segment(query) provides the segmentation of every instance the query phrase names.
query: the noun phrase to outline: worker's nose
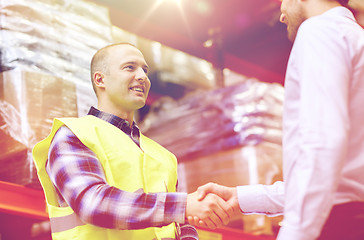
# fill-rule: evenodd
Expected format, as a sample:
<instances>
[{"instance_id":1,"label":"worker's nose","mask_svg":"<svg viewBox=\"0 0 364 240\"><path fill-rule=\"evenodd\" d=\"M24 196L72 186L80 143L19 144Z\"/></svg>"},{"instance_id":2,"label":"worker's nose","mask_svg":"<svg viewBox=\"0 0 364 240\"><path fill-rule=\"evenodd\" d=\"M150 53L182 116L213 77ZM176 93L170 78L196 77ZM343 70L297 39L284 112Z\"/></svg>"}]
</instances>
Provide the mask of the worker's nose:
<instances>
[{"instance_id":1,"label":"worker's nose","mask_svg":"<svg viewBox=\"0 0 364 240\"><path fill-rule=\"evenodd\" d=\"M145 81L147 78L147 74L144 70L144 69L140 67L140 69L139 67L136 73L136 78L139 80Z\"/></svg>"}]
</instances>

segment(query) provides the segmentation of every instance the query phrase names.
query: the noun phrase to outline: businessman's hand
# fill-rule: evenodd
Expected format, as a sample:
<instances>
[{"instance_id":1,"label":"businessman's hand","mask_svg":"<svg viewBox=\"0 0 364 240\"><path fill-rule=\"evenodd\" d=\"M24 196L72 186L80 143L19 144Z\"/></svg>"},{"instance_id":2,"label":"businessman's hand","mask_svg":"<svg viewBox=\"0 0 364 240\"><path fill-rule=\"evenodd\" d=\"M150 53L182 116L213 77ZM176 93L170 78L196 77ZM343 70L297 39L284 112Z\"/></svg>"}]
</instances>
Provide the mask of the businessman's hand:
<instances>
[{"instance_id":1,"label":"businessman's hand","mask_svg":"<svg viewBox=\"0 0 364 240\"><path fill-rule=\"evenodd\" d=\"M231 218L233 217L241 214L241 212L239 204L237 195L237 191L235 187L227 187L213 183L209 183L207 184L199 187L197 191L198 195L198 200L203 200L206 196L211 194L212 193L217 195L223 199L226 203L228 206L225 205L225 209L229 209L229 217ZM200 218L196 215L190 216L188 214L188 219L189 223L194 225L196 226L205 227L209 227L209 223L208 225L204 220Z\"/></svg>"},{"instance_id":2,"label":"businessman's hand","mask_svg":"<svg viewBox=\"0 0 364 240\"><path fill-rule=\"evenodd\" d=\"M203 199L199 200L198 193L197 191L193 193L187 195L186 217L192 220L188 222L194 225L194 216L197 220L197 226L201 226L207 227L213 229L220 227L224 224L228 224L230 217L233 213L232 207L228 204L221 198L214 194L206 193ZM199 223L200 219L203 223L203 225L200 225Z\"/></svg>"}]
</instances>

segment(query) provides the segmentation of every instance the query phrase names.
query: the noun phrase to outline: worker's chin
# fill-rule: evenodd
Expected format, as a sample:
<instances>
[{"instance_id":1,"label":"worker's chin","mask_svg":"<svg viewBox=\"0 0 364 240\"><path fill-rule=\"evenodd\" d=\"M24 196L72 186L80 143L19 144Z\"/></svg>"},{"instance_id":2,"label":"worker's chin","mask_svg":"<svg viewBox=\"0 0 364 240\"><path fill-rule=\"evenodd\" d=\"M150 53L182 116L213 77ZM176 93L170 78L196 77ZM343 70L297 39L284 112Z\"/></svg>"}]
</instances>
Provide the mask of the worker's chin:
<instances>
[{"instance_id":1,"label":"worker's chin","mask_svg":"<svg viewBox=\"0 0 364 240\"><path fill-rule=\"evenodd\" d=\"M146 102L144 99L142 99L140 100L135 102L134 104L136 109L139 109L145 106Z\"/></svg>"}]
</instances>

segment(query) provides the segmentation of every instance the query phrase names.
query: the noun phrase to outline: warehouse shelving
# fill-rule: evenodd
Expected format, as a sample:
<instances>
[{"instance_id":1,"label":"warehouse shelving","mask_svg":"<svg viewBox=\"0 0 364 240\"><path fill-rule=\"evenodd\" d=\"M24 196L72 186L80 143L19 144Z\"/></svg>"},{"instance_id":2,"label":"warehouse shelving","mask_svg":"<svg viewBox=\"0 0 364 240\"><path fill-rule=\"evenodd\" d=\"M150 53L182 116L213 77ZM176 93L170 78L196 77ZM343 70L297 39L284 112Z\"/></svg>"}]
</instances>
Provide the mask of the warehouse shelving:
<instances>
[{"instance_id":1,"label":"warehouse shelving","mask_svg":"<svg viewBox=\"0 0 364 240\"><path fill-rule=\"evenodd\" d=\"M29 239L46 240L50 239L50 234L46 234L36 238L32 238L31 231L33 224L47 221L48 217L46 211L46 206L44 196L42 191L38 189L34 189L16 184L0 181L0 235L2 240L27 240Z\"/></svg>"},{"instance_id":2,"label":"warehouse shelving","mask_svg":"<svg viewBox=\"0 0 364 240\"><path fill-rule=\"evenodd\" d=\"M46 211L44 196L42 191L19 185L0 181L0 212L3 213L15 215L34 219L35 220L46 220L48 217Z\"/></svg>"}]
</instances>

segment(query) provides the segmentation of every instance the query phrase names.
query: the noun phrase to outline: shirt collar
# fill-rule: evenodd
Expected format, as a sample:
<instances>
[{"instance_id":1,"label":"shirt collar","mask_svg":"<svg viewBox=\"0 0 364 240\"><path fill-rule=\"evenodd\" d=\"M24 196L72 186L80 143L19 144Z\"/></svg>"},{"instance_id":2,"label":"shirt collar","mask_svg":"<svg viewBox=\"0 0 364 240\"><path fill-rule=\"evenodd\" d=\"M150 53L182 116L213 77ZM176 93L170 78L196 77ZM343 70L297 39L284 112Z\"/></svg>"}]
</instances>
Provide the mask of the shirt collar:
<instances>
[{"instance_id":1,"label":"shirt collar","mask_svg":"<svg viewBox=\"0 0 364 240\"><path fill-rule=\"evenodd\" d=\"M355 18L352 12L347 8L342 6L337 6L339 7L335 7L329 10L322 14L325 15L340 15L350 18L351 20L355 21Z\"/></svg>"},{"instance_id":2,"label":"shirt collar","mask_svg":"<svg viewBox=\"0 0 364 240\"><path fill-rule=\"evenodd\" d=\"M140 133L139 131L139 127L135 124L137 123L133 122L131 127L130 128L130 123L126 120L112 114L98 110L98 109L92 106L89 111L87 115L92 115L101 119L115 126L131 137L133 140L139 142Z\"/></svg>"}]
</instances>

